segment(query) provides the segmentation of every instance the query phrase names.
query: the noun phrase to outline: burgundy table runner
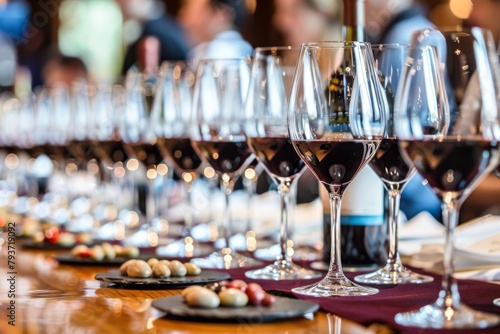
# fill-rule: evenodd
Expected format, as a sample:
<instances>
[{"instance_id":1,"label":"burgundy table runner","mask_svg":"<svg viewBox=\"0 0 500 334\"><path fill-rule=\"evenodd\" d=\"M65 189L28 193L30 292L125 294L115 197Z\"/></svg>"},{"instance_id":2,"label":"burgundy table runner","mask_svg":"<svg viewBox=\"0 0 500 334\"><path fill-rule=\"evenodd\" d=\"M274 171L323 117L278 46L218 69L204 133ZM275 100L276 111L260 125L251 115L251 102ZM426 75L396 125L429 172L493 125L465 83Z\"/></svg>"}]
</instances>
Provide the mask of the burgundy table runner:
<instances>
[{"instance_id":1,"label":"burgundy table runner","mask_svg":"<svg viewBox=\"0 0 500 334\"><path fill-rule=\"evenodd\" d=\"M258 283L266 290L276 290L286 294L294 295L296 298L313 301L319 304L323 310L367 326L372 323L380 323L387 324L400 333L448 333L452 332L463 333L469 333L500 334L500 326L488 329L472 330L444 330L424 329L412 327L405 327L395 323L394 317L397 313L416 309L436 300L441 286L441 276L413 268L413 270L434 277L434 283L382 286L376 286L379 290L379 294L363 297L310 297L291 293L292 288L316 282L320 279L302 280L272 281L264 280L251 280L243 275L249 268L228 270L233 279L242 279L248 282L253 281ZM459 291L463 302L475 309L500 315L500 307L495 306L492 302L494 298L500 298L500 285L476 280L458 280ZM346 276L352 279L363 272L345 272Z\"/></svg>"}]
</instances>

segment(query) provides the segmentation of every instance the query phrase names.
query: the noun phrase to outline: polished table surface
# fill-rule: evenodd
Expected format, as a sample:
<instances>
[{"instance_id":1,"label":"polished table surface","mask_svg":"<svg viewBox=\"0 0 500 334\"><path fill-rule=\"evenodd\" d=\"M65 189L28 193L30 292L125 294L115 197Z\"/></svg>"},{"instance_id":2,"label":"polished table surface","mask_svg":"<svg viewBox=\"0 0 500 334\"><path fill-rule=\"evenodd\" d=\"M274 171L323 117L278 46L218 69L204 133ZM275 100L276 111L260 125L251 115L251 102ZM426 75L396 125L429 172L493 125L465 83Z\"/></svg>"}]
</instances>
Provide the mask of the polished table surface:
<instances>
[{"instance_id":1,"label":"polished table surface","mask_svg":"<svg viewBox=\"0 0 500 334\"><path fill-rule=\"evenodd\" d=\"M0 257L0 333L170 333L347 333L391 333L387 326L372 325L369 329L353 322L322 311L299 318L266 323L231 323L201 322L170 319L151 305L153 300L164 297L179 294L182 289L160 290L137 290L102 287L99 281L94 280L94 274L107 271L110 267L98 266L80 266L60 265L51 258L57 251L25 250L18 246L15 250L15 287L10 286L7 252L7 248L4 242ZM9 325L9 311L6 307L15 301L14 326ZM15 292L15 297L11 296L9 292Z\"/></svg>"}]
</instances>

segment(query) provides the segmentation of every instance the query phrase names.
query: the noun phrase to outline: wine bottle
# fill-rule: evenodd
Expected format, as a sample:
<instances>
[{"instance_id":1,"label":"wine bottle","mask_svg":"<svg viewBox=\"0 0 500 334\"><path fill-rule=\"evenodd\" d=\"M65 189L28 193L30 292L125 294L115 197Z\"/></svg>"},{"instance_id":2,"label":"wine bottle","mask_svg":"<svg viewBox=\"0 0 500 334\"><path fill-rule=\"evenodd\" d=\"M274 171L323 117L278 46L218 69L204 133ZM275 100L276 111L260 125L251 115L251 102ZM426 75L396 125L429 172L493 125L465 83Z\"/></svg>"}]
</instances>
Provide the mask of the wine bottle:
<instances>
[{"instance_id":1,"label":"wine bottle","mask_svg":"<svg viewBox=\"0 0 500 334\"><path fill-rule=\"evenodd\" d=\"M387 229L386 222L386 204L384 200L384 190L382 182L368 165L356 176L343 195L341 210L341 251L342 263L344 267L363 268L382 265L386 260L387 253L386 248ZM364 41L366 35L364 27L364 0L344 0L343 36L345 41ZM320 189L320 194L323 202L324 224L324 245L330 245L331 240L330 217L330 208L326 189ZM330 247L325 246L323 256L323 262L330 263ZM340 82L348 78L339 78L337 73L331 79ZM344 122L349 123L347 112L341 116L348 119ZM333 81L330 87L336 87Z\"/></svg>"}]
</instances>

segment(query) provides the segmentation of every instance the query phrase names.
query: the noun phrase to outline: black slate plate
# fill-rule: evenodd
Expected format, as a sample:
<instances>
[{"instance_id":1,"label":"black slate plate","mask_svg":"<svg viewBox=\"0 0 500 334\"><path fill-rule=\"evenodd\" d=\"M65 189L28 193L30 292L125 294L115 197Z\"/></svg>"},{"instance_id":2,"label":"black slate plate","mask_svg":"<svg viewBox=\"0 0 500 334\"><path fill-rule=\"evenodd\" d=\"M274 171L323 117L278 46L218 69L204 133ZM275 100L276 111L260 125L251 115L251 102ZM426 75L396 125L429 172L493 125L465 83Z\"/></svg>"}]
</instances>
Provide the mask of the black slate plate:
<instances>
[{"instance_id":1,"label":"black slate plate","mask_svg":"<svg viewBox=\"0 0 500 334\"><path fill-rule=\"evenodd\" d=\"M21 241L21 247L26 249L41 250L63 250L67 249L69 250L73 248L77 245L82 243L65 244L53 243L42 241L36 241L32 239L26 239ZM97 240L87 243L83 244L89 247L103 243L105 241Z\"/></svg>"},{"instance_id":2,"label":"black slate plate","mask_svg":"<svg viewBox=\"0 0 500 334\"><path fill-rule=\"evenodd\" d=\"M135 278L120 274L119 270L111 270L105 273L99 273L95 275L95 279L111 284L116 287L125 288L144 289L159 288L176 288L199 284L203 285L207 283L220 281L229 279L230 275L226 273L207 270L202 270L201 274L196 276L173 277L163 278Z\"/></svg>"},{"instance_id":3,"label":"black slate plate","mask_svg":"<svg viewBox=\"0 0 500 334\"><path fill-rule=\"evenodd\" d=\"M119 266L128 260L132 259L128 257L117 257L113 259L105 258L99 261L97 261L89 257L84 257L74 256L69 253L62 254L54 255L54 259L58 261L60 264L77 265L105 266ZM133 259L140 259L146 260L156 256L153 254L142 254L138 257Z\"/></svg>"},{"instance_id":4,"label":"black slate plate","mask_svg":"<svg viewBox=\"0 0 500 334\"><path fill-rule=\"evenodd\" d=\"M60 264L75 265L102 266L119 266L128 260L133 259L141 259L146 261L151 258L156 258L160 260L164 259L169 260L178 260L182 262L189 262L191 258L169 257L158 256L154 253L146 252L142 252L142 249L139 256L135 258L125 257L117 257L113 259L105 258L99 261L94 260L89 257L84 257L74 256L69 253L59 254L54 256L54 259L58 261Z\"/></svg>"},{"instance_id":5,"label":"black slate plate","mask_svg":"<svg viewBox=\"0 0 500 334\"><path fill-rule=\"evenodd\" d=\"M284 319L299 317L315 312L319 309L319 304L307 301L281 297L276 297L275 303L271 306L255 306L251 305L238 308L225 307L223 306L213 309L191 307L186 304L181 295L178 295L161 298L153 301L152 305L159 310L167 313L166 316L178 319L206 321L215 322L213 321L228 322L249 323L251 322L256 323L269 322Z\"/></svg>"}]
</instances>

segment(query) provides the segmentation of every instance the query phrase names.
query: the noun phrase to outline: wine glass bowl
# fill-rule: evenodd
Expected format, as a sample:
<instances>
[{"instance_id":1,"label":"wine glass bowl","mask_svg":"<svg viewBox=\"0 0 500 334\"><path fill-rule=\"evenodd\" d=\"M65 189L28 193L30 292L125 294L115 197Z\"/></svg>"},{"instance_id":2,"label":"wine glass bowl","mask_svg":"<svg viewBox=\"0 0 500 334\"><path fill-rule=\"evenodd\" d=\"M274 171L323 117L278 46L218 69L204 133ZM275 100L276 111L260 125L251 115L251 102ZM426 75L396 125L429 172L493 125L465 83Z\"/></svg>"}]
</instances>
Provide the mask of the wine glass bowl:
<instances>
[{"instance_id":1,"label":"wine glass bowl","mask_svg":"<svg viewBox=\"0 0 500 334\"><path fill-rule=\"evenodd\" d=\"M461 204L480 181L497 166L499 157L499 110L500 75L497 56L491 34L485 30L473 27L469 30L443 31L432 29L414 33L401 88L396 97L395 128L402 154L418 171L441 200L446 234L443 262L442 288L436 301L417 310L396 314L395 321L403 325L431 328L483 328L497 325L500 321L499 316L474 310L461 302L456 282L453 276L453 239Z\"/></svg>"},{"instance_id":2,"label":"wine glass bowl","mask_svg":"<svg viewBox=\"0 0 500 334\"><path fill-rule=\"evenodd\" d=\"M374 61L369 44L360 42L316 42L302 45L292 88L289 111L289 131L292 142L299 155L317 178L326 188L329 195L331 211L331 256L328 273L321 281L308 286L296 288L292 290L297 293L315 296L357 296L374 294L379 291L374 288L361 286L350 281L343 273L340 250L340 206L343 193L362 168L371 160L377 149L385 130L385 119L387 104L379 81L374 70Z\"/></svg>"},{"instance_id":3,"label":"wine glass bowl","mask_svg":"<svg viewBox=\"0 0 500 334\"><path fill-rule=\"evenodd\" d=\"M386 119L386 132L375 155L369 164L372 169L382 181L389 197L388 234L389 250L386 265L376 271L354 277L356 282L368 284L392 284L423 283L433 281L432 277L413 272L404 266L401 261L398 250L398 225L399 207L401 194L407 182L413 175L415 171L413 164L402 157L398 145L398 139L394 131L394 100L398 87L408 51L408 45L392 44L382 44L378 45L372 45L377 71L389 103L388 113Z\"/></svg>"},{"instance_id":4,"label":"wine glass bowl","mask_svg":"<svg viewBox=\"0 0 500 334\"><path fill-rule=\"evenodd\" d=\"M250 69L247 59L206 59L199 62L197 71L193 96L191 139L193 146L201 158L209 164L218 174L221 188L225 196L226 207L222 224L222 233L225 243L223 248L205 258L198 258L191 261L203 267L229 268L250 266L259 262L235 252L228 241L231 235L230 197L237 179L254 158L246 142L243 125L245 118L243 108L247 92L250 75Z\"/></svg>"},{"instance_id":5,"label":"wine glass bowl","mask_svg":"<svg viewBox=\"0 0 500 334\"><path fill-rule=\"evenodd\" d=\"M253 56L250 86L245 105L246 122L245 127L245 132L247 143L259 162L277 185L281 205L280 216L280 252L273 264L244 273L247 277L255 279L266 279L281 280L315 278L320 274L303 268L293 263L288 245L288 226L290 214L289 205L294 205L290 196L293 181L297 181L306 166L297 154L288 135L287 118L289 92L290 92L293 73L298 56L299 49L288 47L271 47L269 48L257 48Z\"/></svg>"}]
</instances>

